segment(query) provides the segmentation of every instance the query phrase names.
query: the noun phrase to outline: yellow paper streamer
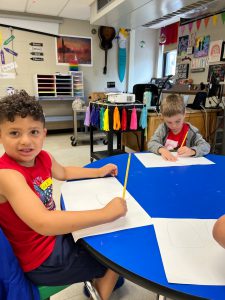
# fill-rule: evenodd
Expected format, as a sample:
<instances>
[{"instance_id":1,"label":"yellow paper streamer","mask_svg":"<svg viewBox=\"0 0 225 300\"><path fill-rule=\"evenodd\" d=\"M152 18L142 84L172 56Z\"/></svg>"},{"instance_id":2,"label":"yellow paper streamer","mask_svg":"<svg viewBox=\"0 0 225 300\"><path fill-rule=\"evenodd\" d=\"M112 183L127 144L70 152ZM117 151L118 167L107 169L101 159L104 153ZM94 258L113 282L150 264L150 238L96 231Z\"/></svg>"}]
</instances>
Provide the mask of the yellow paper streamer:
<instances>
[{"instance_id":1,"label":"yellow paper streamer","mask_svg":"<svg viewBox=\"0 0 225 300\"><path fill-rule=\"evenodd\" d=\"M103 118L103 130L105 131L109 131L109 111L108 106L105 110Z\"/></svg>"},{"instance_id":2,"label":"yellow paper streamer","mask_svg":"<svg viewBox=\"0 0 225 300\"><path fill-rule=\"evenodd\" d=\"M213 25L215 26L217 23L218 19L218 15L213 15L212 17Z\"/></svg>"}]
</instances>

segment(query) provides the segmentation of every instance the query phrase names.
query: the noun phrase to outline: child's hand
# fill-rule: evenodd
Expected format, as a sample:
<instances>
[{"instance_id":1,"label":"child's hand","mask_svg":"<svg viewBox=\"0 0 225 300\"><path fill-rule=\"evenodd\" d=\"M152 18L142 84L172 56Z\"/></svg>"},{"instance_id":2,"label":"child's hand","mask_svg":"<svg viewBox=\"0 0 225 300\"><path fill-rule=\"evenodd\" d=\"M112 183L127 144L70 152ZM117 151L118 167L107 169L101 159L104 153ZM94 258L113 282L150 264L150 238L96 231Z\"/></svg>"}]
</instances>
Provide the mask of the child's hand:
<instances>
[{"instance_id":1,"label":"child's hand","mask_svg":"<svg viewBox=\"0 0 225 300\"><path fill-rule=\"evenodd\" d=\"M161 147L163 148L160 148L158 152L159 152L164 160L171 161L176 161L177 159L177 157L173 155L170 151L165 148Z\"/></svg>"},{"instance_id":2,"label":"child's hand","mask_svg":"<svg viewBox=\"0 0 225 300\"><path fill-rule=\"evenodd\" d=\"M127 211L127 206L126 202L123 198L119 197L115 197L117 198L113 198L103 209L106 216L108 220L109 217L109 221L113 221L121 217L126 215Z\"/></svg>"},{"instance_id":3,"label":"child's hand","mask_svg":"<svg viewBox=\"0 0 225 300\"><path fill-rule=\"evenodd\" d=\"M101 177L105 177L106 175L117 176L118 174L118 169L116 165L112 164L108 164L104 166L99 169L99 176Z\"/></svg>"},{"instance_id":4,"label":"child's hand","mask_svg":"<svg viewBox=\"0 0 225 300\"><path fill-rule=\"evenodd\" d=\"M178 155L180 156L187 157L194 156L196 154L194 150L186 146L179 148L177 152Z\"/></svg>"}]
</instances>

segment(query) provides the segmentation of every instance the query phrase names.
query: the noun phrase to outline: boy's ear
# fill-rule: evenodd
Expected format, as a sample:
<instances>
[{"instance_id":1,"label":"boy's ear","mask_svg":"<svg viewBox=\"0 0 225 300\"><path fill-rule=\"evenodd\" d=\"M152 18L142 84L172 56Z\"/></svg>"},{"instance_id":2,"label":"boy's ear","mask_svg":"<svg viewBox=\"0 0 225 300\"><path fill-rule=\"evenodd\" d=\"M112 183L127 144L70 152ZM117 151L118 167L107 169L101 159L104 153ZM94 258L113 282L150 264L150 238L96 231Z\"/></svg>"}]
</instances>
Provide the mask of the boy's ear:
<instances>
[{"instance_id":1,"label":"boy's ear","mask_svg":"<svg viewBox=\"0 0 225 300\"><path fill-rule=\"evenodd\" d=\"M44 135L46 138L47 132L47 128L44 128Z\"/></svg>"}]
</instances>

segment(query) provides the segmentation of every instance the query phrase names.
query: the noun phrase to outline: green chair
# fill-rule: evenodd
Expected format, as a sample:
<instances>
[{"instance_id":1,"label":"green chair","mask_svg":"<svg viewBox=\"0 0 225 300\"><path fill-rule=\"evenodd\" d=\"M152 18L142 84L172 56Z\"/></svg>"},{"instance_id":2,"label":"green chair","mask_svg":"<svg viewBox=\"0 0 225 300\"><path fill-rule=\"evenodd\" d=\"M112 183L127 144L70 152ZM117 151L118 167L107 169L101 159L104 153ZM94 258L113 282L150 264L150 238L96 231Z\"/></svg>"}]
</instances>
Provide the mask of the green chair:
<instances>
[{"instance_id":1,"label":"green chair","mask_svg":"<svg viewBox=\"0 0 225 300\"><path fill-rule=\"evenodd\" d=\"M50 297L56 294L61 291L70 286L71 285L65 285L61 286L38 286L39 296L40 294L40 300L45 300L50 299ZM85 281L84 283L91 296L93 300L101 300L101 298L96 290L90 281Z\"/></svg>"},{"instance_id":2,"label":"green chair","mask_svg":"<svg viewBox=\"0 0 225 300\"><path fill-rule=\"evenodd\" d=\"M61 286L38 286L38 290L40 295L40 300L45 300L50 299L50 297L56 294L61 291L70 286L71 285L65 285Z\"/></svg>"}]
</instances>

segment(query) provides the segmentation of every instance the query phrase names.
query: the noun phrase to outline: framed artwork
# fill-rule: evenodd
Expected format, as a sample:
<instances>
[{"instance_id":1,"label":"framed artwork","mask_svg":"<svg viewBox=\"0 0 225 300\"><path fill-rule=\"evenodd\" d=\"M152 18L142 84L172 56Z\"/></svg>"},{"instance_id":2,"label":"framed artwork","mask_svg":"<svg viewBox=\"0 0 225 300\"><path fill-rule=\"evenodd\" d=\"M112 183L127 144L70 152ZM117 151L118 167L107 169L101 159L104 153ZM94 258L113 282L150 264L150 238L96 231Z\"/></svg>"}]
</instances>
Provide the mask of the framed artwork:
<instances>
[{"instance_id":1,"label":"framed artwork","mask_svg":"<svg viewBox=\"0 0 225 300\"><path fill-rule=\"evenodd\" d=\"M208 34L207 36L197 37L195 41L194 52L194 57L196 58L208 56L210 40L210 36Z\"/></svg>"},{"instance_id":2,"label":"framed artwork","mask_svg":"<svg viewBox=\"0 0 225 300\"><path fill-rule=\"evenodd\" d=\"M69 36L64 36L62 35L56 38L56 59L58 64L67 64L74 60L75 56L77 57L78 63L79 65L88 66L92 66L92 39L91 37Z\"/></svg>"},{"instance_id":3,"label":"framed artwork","mask_svg":"<svg viewBox=\"0 0 225 300\"><path fill-rule=\"evenodd\" d=\"M188 40L189 42L189 35L185 35L187 36L183 36L179 37L178 46L178 56L185 55L187 53L187 49L189 44Z\"/></svg>"},{"instance_id":4,"label":"framed artwork","mask_svg":"<svg viewBox=\"0 0 225 300\"><path fill-rule=\"evenodd\" d=\"M225 61L225 42L222 43L221 55L220 59L221 61Z\"/></svg>"},{"instance_id":5,"label":"framed artwork","mask_svg":"<svg viewBox=\"0 0 225 300\"><path fill-rule=\"evenodd\" d=\"M191 69L206 68L204 67L208 66L208 57L205 57L201 58L193 58L191 62Z\"/></svg>"},{"instance_id":6,"label":"framed artwork","mask_svg":"<svg viewBox=\"0 0 225 300\"><path fill-rule=\"evenodd\" d=\"M177 67L177 69L176 76L178 80L181 79L187 79L189 74L189 64L179 64Z\"/></svg>"},{"instance_id":7,"label":"framed artwork","mask_svg":"<svg viewBox=\"0 0 225 300\"><path fill-rule=\"evenodd\" d=\"M223 82L225 77L225 64L219 64L215 65L210 65L209 68L207 81L210 82L211 80L212 74L219 80L217 81Z\"/></svg>"},{"instance_id":8,"label":"framed artwork","mask_svg":"<svg viewBox=\"0 0 225 300\"><path fill-rule=\"evenodd\" d=\"M209 55L209 62L219 62L221 57L221 52L222 48L223 40L217 40L219 41L214 41L210 42Z\"/></svg>"},{"instance_id":9,"label":"framed artwork","mask_svg":"<svg viewBox=\"0 0 225 300\"><path fill-rule=\"evenodd\" d=\"M196 73L205 72L205 68L194 68L196 69L191 69L191 73Z\"/></svg>"}]
</instances>

